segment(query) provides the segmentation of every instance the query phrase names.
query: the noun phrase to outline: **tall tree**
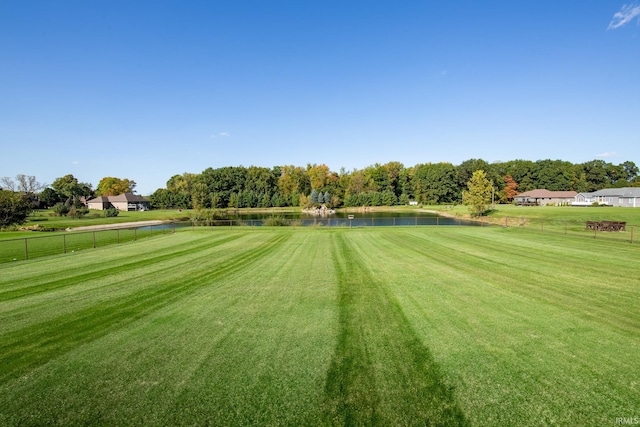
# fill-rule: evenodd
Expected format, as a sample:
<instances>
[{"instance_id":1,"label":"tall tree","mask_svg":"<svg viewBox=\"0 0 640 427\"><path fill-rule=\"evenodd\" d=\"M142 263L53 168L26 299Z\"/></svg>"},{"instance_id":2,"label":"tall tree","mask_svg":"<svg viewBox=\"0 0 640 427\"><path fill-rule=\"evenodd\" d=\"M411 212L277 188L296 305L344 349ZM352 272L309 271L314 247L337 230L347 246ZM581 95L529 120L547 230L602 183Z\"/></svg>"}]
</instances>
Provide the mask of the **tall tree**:
<instances>
[{"instance_id":1,"label":"tall tree","mask_svg":"<svg viewBox=\"0 0 640 427\"><path fill-rule=\"evenodd\" d=\"M0 190L0 228L3 228L13 224L23 224L34 206L33 205L27 194L23 192L16 192L8 190Z\"/></svg>"},{"instance_id":2,"label":"tall tree","mask_svg":"<svg viewBox=\"0 0 640 427\"><path fill-rule=\"evenodd\" d=\"M114 177L105 177L100 180L96 190L96 194L100 196L116 196L122 194L128 193L132 193L137 185L136 182L127 178L122 179Z\"/></svg>"},{"instance_id":3,"label":"tall tree","mask_svg":"<svg viewBox=\"0 0 640 427\"><path fill-rule=\"evenodd\" d=\"M478 170L473 173L471 178L467 183L467 190L463 192L463 201L473 216L481 216L487 211L490 205L493 187L491 181L486 176L485 172L482 170Z\"/></svg>"},{"instance_id":4,"label":"tall tree","mask_svg":"<svg viewBox=\"0 0 640 427\"><path fill-rule=\"evenodd\" d=\"M416 165L413 178L414 182L414 195L419 202L428 203L451 203L459 199L458 187L456 183L456 168L450 163L443 163Z\"/></svg>"},{"instance_id":5,"label":"tall tree","mask_svg":"<svg viewBox=\"0 0 640 427\"><path fill-rule=\"evenodd\" d=\"M87 197L91 196L93 192L90 184L80 182L71 174L55 179L51 187L59 194L67 198L67 203L69 204L80 205L80 197Z\"/></svg>"},{"instance_id":6,"label":"tall tree","mask_svg":"<svg viewBox=\"0 0 640 427\"><path fill-rule=\"evenodd\" d=\"M507 175L503 178L506 184L503 190L504 199L508 202L512 201L518 193L517 189L518 185L511 175Z\"/></svg>"},{"instance_id":7,"label":"tall tree","mask_svg":"<svg viewBox=\"0 0 640 427\"><path fill-rule=\"evenodd\" d=\"M28 194L37 194L46 187L46 184L42 184L38 182L35 176L30 176L22 174L17 174L15 181L8 177L4 177L0 179L0 183L3 188L9 190L16 192L20 192Z\"/></svg>"}]
</instances>

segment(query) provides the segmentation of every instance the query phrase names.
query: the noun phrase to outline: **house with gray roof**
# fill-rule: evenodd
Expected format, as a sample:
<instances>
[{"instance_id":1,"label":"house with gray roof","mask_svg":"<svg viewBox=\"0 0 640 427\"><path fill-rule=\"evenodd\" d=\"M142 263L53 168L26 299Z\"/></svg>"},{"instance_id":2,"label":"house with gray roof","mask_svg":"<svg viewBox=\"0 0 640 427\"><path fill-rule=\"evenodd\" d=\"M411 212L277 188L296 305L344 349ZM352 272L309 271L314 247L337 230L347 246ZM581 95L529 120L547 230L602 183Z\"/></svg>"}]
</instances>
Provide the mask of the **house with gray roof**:
<instances>
[{"instance_id":1,"label":"house with gray roof","mask_svg":"<svg viewBox=\"0 0 640 427\"><path fill-rule=\"evenodd\" d=\"M609 188L600 190L593 192L586 192L577 194L573 203L571 204L574 206L590 206L596 203L600 205L628 207L640 207L640 187L623 187L621 188Z\"/></svg>"},{"instance_id":2,"label":"house with gray roof","mask_svg":"<svg viewBox=\"0 0 640 427\"><path fill-rule=\"evenodd\" d=\"M123 211L143 211L151 209L149 200L141 196L130 193L125 193L117 196L100 196L87 201L87 207L90 209L102 210L114 208Z\"/></svg>"},{"instance_id":3,"label":"house with gray roof","mask_svg":"<svg viewBox=\"0 0 640 427\"><path fill-rule=\"evenodd\" d=\"M535 205L533 206L556 205L571 204L575 199L577 192L573 191L552 191L544 189L537 189L518 194L514 198L515 203L519 205Z\"/></svg>"}]
</instances>

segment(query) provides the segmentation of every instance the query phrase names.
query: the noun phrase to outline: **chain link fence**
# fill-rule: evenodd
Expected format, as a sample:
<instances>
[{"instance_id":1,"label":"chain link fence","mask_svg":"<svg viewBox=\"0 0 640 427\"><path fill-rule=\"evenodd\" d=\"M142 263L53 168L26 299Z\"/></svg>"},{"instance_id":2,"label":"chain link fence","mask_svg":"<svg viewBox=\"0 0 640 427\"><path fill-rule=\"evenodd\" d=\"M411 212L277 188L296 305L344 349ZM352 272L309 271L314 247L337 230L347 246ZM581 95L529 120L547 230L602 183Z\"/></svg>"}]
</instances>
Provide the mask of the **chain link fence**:
<instances>
[{"instance_id":1,"label":"chain link fence","mask_svg":"<svg viewBox=\"0 0 640 427\"><path fill-rule=\"evenodd\" d=\"M222 227L231 229L239 227L249 228L277 226L328 228L404 227L421 226L499 226L510 229L521 229L530 232L580 237L630 243L637 243L640 239L637 233L640 228L626 223L624 228L616 231L603 231L589 226L585 222L511 217L483 217L476 220L457 218L433 217L356 217L350 218L333 218L319 217L299 219L288 219L281 217L245 220L241 219L228 219L166 222L162 224L80 232L71 232L46 236L0 240L0 263L33 259L42 257L69 253L139 240L187 229L193 229L205 227Z\"/></svg>"}]
</instances>

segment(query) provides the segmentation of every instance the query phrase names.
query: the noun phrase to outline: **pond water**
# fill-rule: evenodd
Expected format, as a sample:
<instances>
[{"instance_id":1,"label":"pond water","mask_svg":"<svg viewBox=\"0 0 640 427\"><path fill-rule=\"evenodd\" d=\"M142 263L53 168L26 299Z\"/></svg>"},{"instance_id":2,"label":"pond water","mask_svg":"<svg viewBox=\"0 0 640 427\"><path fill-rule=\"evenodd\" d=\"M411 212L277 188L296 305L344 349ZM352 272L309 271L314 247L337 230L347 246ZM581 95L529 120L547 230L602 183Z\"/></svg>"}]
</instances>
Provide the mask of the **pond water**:
<instances>
[{"instance_id":1,"label":"pond water","mask_svg":"<svg viewBox=\"0 0 640 427\"><path fill-rule=\"evenodd\" d=\"M286 219L291 225L310 226L331 226L352 227L383 226L422 226L427 225L448 226L452 225L463 226L479 226L478 222L446 217L427 212L357 212L353 213L339 212L326 216L311 215L298 212L283 212L281 213L262 213L238 214L226 220L215 221L215 225L238 225L261 226L265 220L274 216Z\"/></svg>"},{"instance_id":2,"label":"pond water","mask_svg":"<svg viewBox=\"0 0 640 427\"><path fill-rule=\"evenodd\" d=\"M207 226L262 226L265 220L274 217L284 219L287 225L296 226L352 227L405 226L479 226L486 225L479 222L441 216L433 213L423 212L380 212L350 213L340 212L327 216L318 216L295 212L282 212L278 213L262 213L238 214L231 216L227 219L222 219L210 221L202 221L198 224L193 224L190 220L174 223L168 223L150 226L139 227L138 230L153 232L190 227L194 225Z\"/></svg>"}]
</instances>

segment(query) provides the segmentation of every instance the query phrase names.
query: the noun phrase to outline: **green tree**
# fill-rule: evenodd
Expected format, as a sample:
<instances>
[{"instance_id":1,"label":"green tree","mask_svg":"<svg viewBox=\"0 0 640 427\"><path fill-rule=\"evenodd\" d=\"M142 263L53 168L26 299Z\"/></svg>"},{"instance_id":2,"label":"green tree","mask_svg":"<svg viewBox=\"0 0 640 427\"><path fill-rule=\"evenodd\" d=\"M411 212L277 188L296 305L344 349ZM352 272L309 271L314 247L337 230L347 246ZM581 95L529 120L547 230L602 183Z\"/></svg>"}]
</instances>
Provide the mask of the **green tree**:
<instances>
[{"instance_id":1,"label":"green tree","mask_svg":"<svg viewBox=\"0 0 640 427\"><path fill-rule=\"evenodd\" d=\"M414 194L417 200L426 203L433 203L437 204L444 203L451 203L456 201L460 198L458 187L456 183L457 174L456 169L452 164L443 162L435 164L429 163L416 166L413 179L414 183Z\"/></svg>"},{"instance_id":2,"label":"green tree","mask_svg":"<svg viewBox=\"0 0 640 427\"><path fill-rule=\"evenodd\" d=\"M114 196L127 193L132 193L136 186L136 182L127 178L122 179L114 177L105 177L100 180L96 190L96 195L103 196Z\"/></svg>"},{"instance_id":3,"label":"green tree","mask_svg":"<svg viewBox=\"0 0 640 427\"><path fill-rule=\"evenodd\" d=\"M311 204L316 205L323 202L320 202L319 200L319 194L323 194L318 192L318 190L314 189L313 189L310 195Z\"/></svg>"},{"instance_id":4,"label":"green tree","mask_svg":"<svg viewBox=\"0 0 640 427\"><path fill-rule=\"evenodd\" d=\"M467 183L467 190L463 192L463 202L468 208L470 212L473 216L481 216L487 211L491 203L492 189L493 189L491 181L486 176L485 172L482 170L478 170L473 173L471 178Z\"/></svg>"},{"instance_id":5,"label":"green tree","mask_svg":"<svg viewBox=\"0 0 640 427\"><path fill-rule=\"evenodd\" d=\"M51 187L59 194L67 198L67 204L80 207L83 204L79 201L82 196L87 197L91 196L93 192L90 184L78 182L80 181L71 174L55 179Z\"/></svg>"},{"instance_id":6,"label":"green tree","mask_svg":"<svg viewBox=\"0 0 640 427\"><path fill-rule=\"evenodd\" d=\"M22 192L15 192L8 190L0 190L0 228L3 228L13 224L21 224L25 222L29 214L33 210L33 205L27 194Z\"/></svg>"},{"instance_id":7,"label":"green tree","mask_svg":"<svg viewBox=\"0 0 640 427\"><path fill-rule=\"evenodd\" d=\"M56 191L51 188L47 187L38 196L41 206L48 208L53 206L60 201L60 197Z\"/></svg>"}]
</instances>

